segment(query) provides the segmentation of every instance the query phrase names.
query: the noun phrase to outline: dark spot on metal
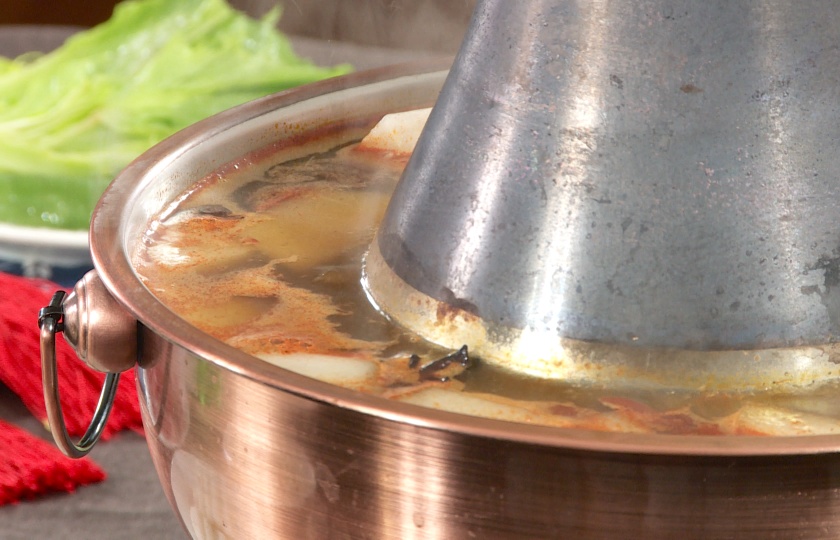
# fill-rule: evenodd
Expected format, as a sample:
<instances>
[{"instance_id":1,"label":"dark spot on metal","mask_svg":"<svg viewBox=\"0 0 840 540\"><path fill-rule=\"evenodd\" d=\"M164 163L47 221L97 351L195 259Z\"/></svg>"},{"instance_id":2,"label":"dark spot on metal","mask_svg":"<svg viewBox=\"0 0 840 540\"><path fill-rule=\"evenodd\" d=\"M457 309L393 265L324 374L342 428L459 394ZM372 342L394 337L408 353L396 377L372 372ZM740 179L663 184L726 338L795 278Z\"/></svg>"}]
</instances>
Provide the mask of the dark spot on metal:
<instances>
[{"instance_id":1,"label":"dark spot on metal","mask_svg":"<svg viewBox=\"0 0 840 540\"><path fill-rule=\"evenodd\" d=\"M729 307L730 311L737 311L740 307L741 303L738 301L734 301L736 302L731 303Z\"/></svg>"},{"instance_id":2,"label":"dark spot on metal","mask_svg":"<svg viewBox=\"0 0 840 540\"><path fill-rule=\"evenodd\" d=\"M693 84L689 83L680 86L680 90L684 93L691 94L701 93L704 91Z\"/></svg>"},{"instance_id":3,"label":"dark spot on metal","mask_svg":"<svg viewBox=\"0 0 840 540\"><path fill-rule=\"evenodd\" d=\"M449 288L444 287L441 292L440 299L442 302L455 309L464 311L479 316L478 307L473 303L465 299L457 297Z\"/></svg>"},{"instance_id":4,"label":"dark spot on metal","mask_svg":"<svg viewBox=\"0 0 840 540\"><path fill-rule=\"evenodd\" d=\"M611 279L606 282L606 286L609 292L617 296L623 296L623 292L621 288L621 287L616 286L612 279Z\"/></svg>"},{"instance_id":5,"label":"dark spot on metal","mask_svg":"<svg viewBox=\"0 0 840 540\"><path fill-rule=\"evenodd\" d=\"M823 270L824 274L824 284L826 288L837 286L840 282L840 257L831 257L824 255L820 257L815 265L809 268L809 270Z\"/></svg>"}]
</instances>

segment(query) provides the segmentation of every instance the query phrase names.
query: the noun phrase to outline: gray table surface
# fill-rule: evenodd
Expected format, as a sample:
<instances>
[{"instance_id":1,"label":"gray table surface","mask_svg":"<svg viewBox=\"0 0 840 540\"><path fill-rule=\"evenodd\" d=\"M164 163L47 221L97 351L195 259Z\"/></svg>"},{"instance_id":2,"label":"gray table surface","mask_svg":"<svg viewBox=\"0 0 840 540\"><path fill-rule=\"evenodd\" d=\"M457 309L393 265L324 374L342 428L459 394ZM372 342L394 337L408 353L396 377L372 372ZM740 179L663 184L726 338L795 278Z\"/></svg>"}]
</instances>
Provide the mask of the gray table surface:
<instances>
[{"instance_id":1,"label":"gray table surface","mask_svg":"<svg viewBox=\"0 0 840 540\"><path fill-rule=\"evenodd\" d=\"M183 539L188 538L165 497L152 463L144 437L133 433L124 433L97 445L89 455L108 475L104 482L82 487L73 493L51 495L31 501L0 507L0 537L4 540L65 539ZM0 417L48 440L50 436L10 391L0 385Z\"/></svg>"},{"instance_id":2,"label":"gray table surface","mask_svg":"<svg viewBox=\"0 0 840 540\"><path fill-rule=\"evenodd\" d=\"M100 483L83 487L71 494L59 494L0 508L0 540L81 539L89 540L138 539L186 539L187 535L164 496L143 437L133 433L125 433L97 445L90 454L91 458L106 471L108 478ZM300 54L324 65L349 61L357 70L436 56L428 52L376 48L336 42L326 42L303 38L293 38L293 44ZM57 27L0 27L0 54L11 56L35 49L46 50L60 44L73 29ZM8 389L0 384L0 418L20 426L48 440L50 436Z\"/></svg>"}]
</instances>

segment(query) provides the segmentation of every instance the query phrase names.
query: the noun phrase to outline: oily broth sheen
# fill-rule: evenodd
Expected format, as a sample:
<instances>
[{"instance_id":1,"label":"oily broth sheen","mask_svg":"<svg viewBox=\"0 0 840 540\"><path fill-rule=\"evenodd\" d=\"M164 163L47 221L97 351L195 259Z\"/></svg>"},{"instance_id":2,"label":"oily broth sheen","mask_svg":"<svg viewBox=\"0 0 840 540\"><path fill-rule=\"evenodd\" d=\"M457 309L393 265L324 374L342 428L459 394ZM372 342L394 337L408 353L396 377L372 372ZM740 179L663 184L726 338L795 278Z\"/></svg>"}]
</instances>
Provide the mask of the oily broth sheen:
<instances>
[{"instance_id":1,"label":"oily broth sheen","mask_svg":"<svg viewBox=\"0 0 840 540\"><path fill-rule=\"evenodd\" d=\"M840 432L840 405L835 404L835 384L805 395L772 394L748 395L688 393L658 390L621 390L530 379L435 346L393 324L369 304L361 285L362 260L407 160L406 154L373 150L359 145L323 141L241 159L202 179L150 225L133 259L138 273L149 289L173 311L206 333L248 353L289 370L346 387L392 399L474 415L553 426L613 431L708 435L802 435Z\"/></svg>"}]
</instances>

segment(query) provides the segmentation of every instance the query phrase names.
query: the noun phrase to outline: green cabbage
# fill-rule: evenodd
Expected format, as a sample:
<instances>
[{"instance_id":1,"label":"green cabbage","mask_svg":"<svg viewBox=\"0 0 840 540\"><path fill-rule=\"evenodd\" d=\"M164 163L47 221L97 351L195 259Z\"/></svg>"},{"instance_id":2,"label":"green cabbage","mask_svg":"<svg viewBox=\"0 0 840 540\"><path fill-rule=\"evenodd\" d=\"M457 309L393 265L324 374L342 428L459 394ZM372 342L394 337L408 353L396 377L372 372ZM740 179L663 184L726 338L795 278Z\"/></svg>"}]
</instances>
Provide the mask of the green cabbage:
<instances>
[{"instance_id":1,"label":"green cabbage","mask_svg":"<svg viewBox=\"0 0 840 540\"><path fill-rule=\"evenodd\" d=\"M36 57L29 54L14 60L0 59L0 221L21 225L70 229L86 229L95 203L114 176L142 152L178 130L224 109L287 88L349 72L347 64L324 69L296 56L287 38L276 29L279 8L257 21L233 9L223 0L133 0L120 3L108 21L71 37L58 50Z\"/></svg>"}]
</instances>

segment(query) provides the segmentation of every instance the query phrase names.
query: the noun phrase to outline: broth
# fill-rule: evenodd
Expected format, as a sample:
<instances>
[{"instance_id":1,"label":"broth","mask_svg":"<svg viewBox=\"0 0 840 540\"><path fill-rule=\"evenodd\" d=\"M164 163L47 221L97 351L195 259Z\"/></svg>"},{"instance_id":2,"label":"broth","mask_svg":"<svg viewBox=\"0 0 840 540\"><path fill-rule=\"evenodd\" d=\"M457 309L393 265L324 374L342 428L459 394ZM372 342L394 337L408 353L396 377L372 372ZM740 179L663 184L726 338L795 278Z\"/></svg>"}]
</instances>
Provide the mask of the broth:
<instances>
[{"instance_id":1,"label":"broth","mask_svg":"<svg viewBox=\"0 0 840 540\"><path fill-rule=\"evenodd\" d=\"M643 389L628 390L534 379L497 368L470 355L468 343L460 351L444 350L395 325L370 304L361 285L362 261L408 156L404 154L372 151L356 144L342 145L323 141L315 145L284 149L261 157L247 156L202 180L150 225L134 261L138 274L150 290L174 312L208 334L267 362L317 379L386 398L473 415L552 426L612 431L708 435L802 435L840 432L840 405L835 398L836 382L800 393L712 393Z\"/></svg>"}]
</instances>

